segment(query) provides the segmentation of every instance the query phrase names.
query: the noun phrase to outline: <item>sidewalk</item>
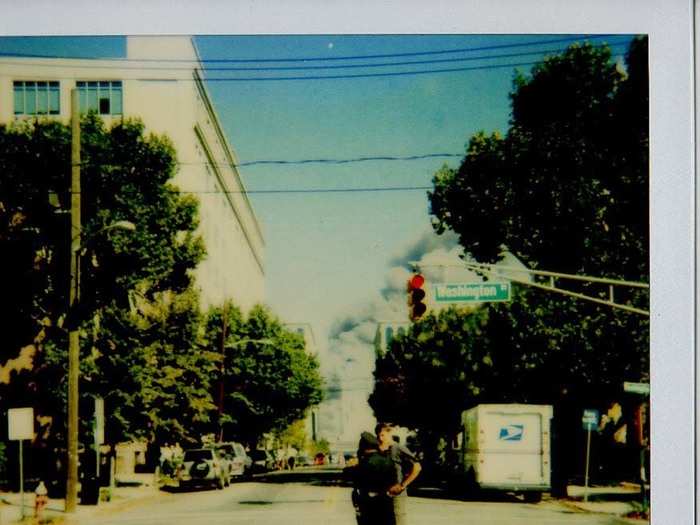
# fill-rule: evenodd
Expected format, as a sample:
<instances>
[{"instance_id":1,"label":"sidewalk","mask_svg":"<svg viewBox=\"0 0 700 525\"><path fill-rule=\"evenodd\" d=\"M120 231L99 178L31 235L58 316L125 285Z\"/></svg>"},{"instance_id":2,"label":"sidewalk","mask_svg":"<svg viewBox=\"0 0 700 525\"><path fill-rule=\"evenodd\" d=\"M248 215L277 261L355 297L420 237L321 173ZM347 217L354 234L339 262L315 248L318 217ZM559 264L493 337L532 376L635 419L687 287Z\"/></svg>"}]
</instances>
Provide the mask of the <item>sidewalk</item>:
<instances>
[{"instance_id":1,"label":"sidewalk","mask_svg":"<svg viewBox=\"0 0 700 525\"><path fill-rule=\"evenodd\" d=\"M583 512L600 513L617 516L619 524L633 524L640 525L649 523L649 519L631 518L625 516L642 509L639 485L626 483L616 486L588 487L588 501L584 501L585 487L572 485L567 487L568 499L558 500L565 506L579 510Z\"/></svg>"},{"instance_id":2,"label":"sidewalk","mask_svg":"<svg viewBox=\"0 0 700 525\"><path fill-rule=\"evenodd\" d=\"M78 523L119 512L161 497L168 497L168 493L160 491L154 484L154 474L136 474L125 477L117 477L117 485L112 491L110 501L102 501L96 505L78 505L75 513L69 514L64 513L65 503L64 499L50 499L42 515L41 523ZM19 493L0 493L0 525L20 522L22 514L21 498ZM24 492L24 509L25 519L34 522L34 492Z\"/></svg>"}]
</instances>

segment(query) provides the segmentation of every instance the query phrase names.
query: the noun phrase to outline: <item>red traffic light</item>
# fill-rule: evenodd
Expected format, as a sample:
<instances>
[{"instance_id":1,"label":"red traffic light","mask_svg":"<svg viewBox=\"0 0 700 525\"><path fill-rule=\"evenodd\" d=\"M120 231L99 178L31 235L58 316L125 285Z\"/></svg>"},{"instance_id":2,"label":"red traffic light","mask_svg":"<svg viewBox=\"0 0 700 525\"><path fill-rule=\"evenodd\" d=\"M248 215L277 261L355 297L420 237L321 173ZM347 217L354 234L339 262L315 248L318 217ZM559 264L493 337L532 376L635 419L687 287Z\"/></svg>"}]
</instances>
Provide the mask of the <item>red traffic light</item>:
<instances>
[{"instance_id":1,"label":"red traffic light","mask_svg":"<svg viewBox=\"0 0 700 525\"><path fill-rule=\"evenodd\" d=\"M424 277L420 274L414 274L409 281L409 287L412 289L417 289L422 287L425 281Z\"/></svg>"},{"instance_id":2,"label":"red traffic light","mask_svg":"<svg viewBox=\"0 0 700 525\"><path fill-rule=\"evenodd\" d=\"M425 278L420 274L416 272L408 281L407 291L408 293L409 317L410 319L415 321L424 315L427 310L427 305L423 302L426 296L426 291L422 288L425 283Z\"/></svg>"}]
</instances>

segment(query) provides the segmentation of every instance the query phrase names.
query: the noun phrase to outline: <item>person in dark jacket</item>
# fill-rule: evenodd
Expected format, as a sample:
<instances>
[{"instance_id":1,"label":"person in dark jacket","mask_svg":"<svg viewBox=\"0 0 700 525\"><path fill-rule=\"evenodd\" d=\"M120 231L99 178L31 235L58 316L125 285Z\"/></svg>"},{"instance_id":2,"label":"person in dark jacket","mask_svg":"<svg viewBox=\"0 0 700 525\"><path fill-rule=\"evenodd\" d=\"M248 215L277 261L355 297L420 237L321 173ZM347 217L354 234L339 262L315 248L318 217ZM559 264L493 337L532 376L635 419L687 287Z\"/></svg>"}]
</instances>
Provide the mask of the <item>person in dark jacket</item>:
<instances>
[{"instance_id":1,"label":"person in dark jacket","mask_svg":"<svg viewBox=\"0 0 700 525\"><path fill-rule=\"evenodd\" d=\"M395 467L390 457L380 452L377 438L369 432L363 432L358 445L358 464L352 468L352 478L353 484L352 501L355 509L357 525L392 525L393 514L392 499L387 490L393 483L395 476Z\"/></svg>"},{"instance_id":2,"label":"person in dark jacket","mask_svg":"<svg viewBox=\"0 0 700 525\"><path fill-rule=\"evenodd\" d=\"M388 520L383 522L392 525L406 525L407 521L406 504L407 494L405 489L414 481L421 471L421 466L415 454L405 447L394 440L393 426L386 423L379 423L376 427L376 432L379 454L390 460L392 467L392 478L387 486L386 492L390 498L390 514Z\"/></svg>"}]
</instances>

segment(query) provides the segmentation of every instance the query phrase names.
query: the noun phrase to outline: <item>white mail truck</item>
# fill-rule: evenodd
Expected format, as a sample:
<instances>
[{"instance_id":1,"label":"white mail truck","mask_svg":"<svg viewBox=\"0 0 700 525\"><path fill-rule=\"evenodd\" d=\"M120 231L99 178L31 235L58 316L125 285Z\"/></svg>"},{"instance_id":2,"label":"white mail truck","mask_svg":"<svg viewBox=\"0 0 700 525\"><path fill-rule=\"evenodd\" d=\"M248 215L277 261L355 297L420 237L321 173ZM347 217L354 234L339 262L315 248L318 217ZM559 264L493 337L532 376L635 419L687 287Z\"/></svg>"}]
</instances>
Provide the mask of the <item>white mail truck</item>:
<instances>
[{"instance_id":1,"label":"white mail truck","mask_svg":"<svg viewBox=\"0 0 700 525\"><path fill-rule=\"evenodd\" d=\"M465 495L479 489L486 489L522 493L527 501L539 501L543 492L549 491L551 487L551 438L550 431L553 408L549 405L507 404L481 404L463 412L461 419L461 430L453 444L453 475L450 481L452 490Z\"/></svg>"}]
</instances>

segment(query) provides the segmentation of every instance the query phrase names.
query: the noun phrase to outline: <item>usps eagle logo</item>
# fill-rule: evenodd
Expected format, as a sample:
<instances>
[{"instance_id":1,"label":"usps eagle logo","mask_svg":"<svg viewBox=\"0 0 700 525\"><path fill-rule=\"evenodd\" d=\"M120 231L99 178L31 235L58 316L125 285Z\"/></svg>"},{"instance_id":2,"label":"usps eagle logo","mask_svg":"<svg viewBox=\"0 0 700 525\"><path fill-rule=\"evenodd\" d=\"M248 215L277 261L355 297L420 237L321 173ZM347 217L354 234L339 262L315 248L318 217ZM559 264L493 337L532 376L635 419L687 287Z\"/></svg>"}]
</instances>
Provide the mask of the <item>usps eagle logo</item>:
<instances>
[{"instance_id":1,"label":"usps eagle logo","mask_svg":"<svg viewBox=\"0 0 700 525\"><path fill-rule=\"evenodd\" d=\"M524 429L524 425L517 425L507 425L501 428L499 434L499 440L512 441L521 441L523 436Z\"/></svg>"}]
</instances>

